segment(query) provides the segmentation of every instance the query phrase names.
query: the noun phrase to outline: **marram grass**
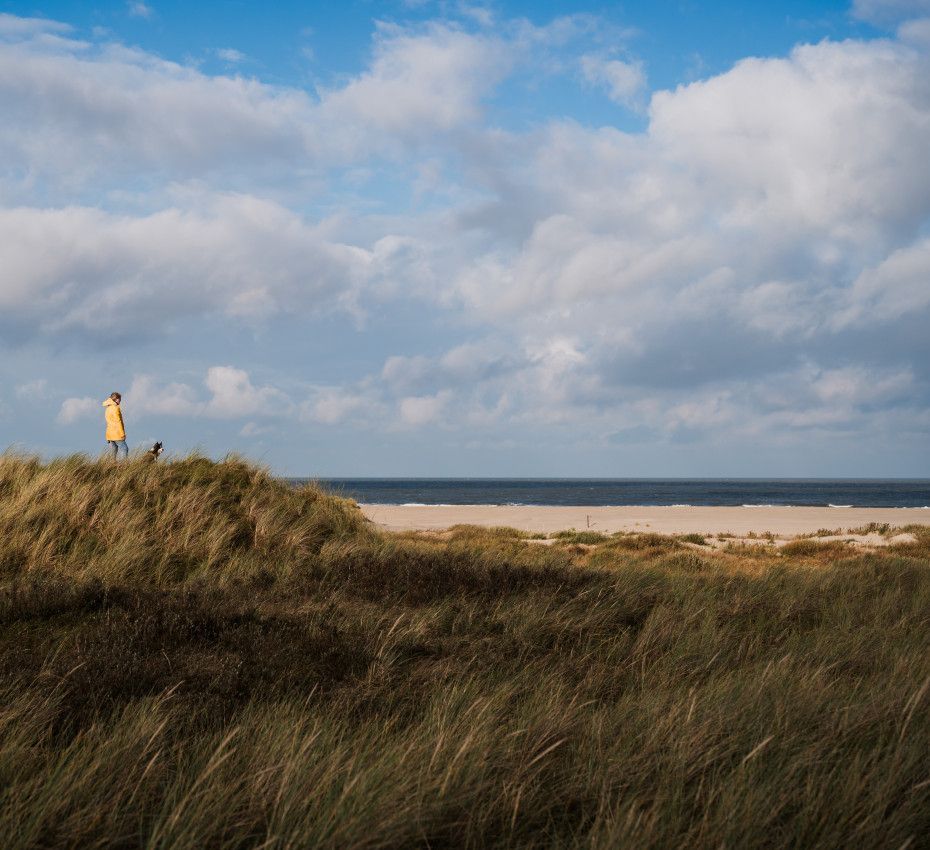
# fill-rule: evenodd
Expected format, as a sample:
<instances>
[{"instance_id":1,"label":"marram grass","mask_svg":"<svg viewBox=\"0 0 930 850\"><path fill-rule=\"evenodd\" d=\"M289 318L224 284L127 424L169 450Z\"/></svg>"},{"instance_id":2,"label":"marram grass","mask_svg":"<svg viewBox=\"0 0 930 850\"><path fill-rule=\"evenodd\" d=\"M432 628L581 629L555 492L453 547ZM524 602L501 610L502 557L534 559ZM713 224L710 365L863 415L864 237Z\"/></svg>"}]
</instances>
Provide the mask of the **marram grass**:
<instances>
[{"instance_id":1,"label":"marram grass","mask_svg":"<svg viewBox=\"0 0 930 850\"><path fill-rule=\"evenodd\" d=\"M631 534L589 541L566 537L544 547L506 530L456 529L442 538L377 533L352 504L311 487L294 491L243 460L101 463L74 456L47 464L8 454L0 465L0 847L238 848L663 847L927 847L930 839L930 534L915 528L916 542L867 553L844 544L806 541L782 554L760 545L715 552L686 539Z\"/></svg>"}]
</instances>

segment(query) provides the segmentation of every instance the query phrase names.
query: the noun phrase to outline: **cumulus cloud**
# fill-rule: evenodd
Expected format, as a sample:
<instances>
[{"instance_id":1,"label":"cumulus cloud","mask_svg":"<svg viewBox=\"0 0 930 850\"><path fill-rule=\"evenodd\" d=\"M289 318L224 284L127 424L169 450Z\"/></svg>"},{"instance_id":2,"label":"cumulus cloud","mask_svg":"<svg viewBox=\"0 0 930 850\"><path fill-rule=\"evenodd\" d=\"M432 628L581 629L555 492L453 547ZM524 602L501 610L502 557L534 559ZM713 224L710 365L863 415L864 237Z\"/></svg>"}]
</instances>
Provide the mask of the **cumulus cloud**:
<instances>
[{"instance_id":1,"label":"cumulus cloud","mask_svg":"<svg viewBox=\"0 0 930 850\"><path fill-rule=\"evenodd\" d=\"M444 25L433 25L424 33L411 33L393 26L382 25L376 42L374 59L369 70L341 88L324 92L320 108L324 121L332 128L349 127L389 134L388 138L410 140L427 132L448 131L479 118L479 101L503 75L512 62L504 43L489 37L470 34ZM358 141L341 132L343 142Z\"/></svg>"},{"instance_id":2,"label":"cumulus cloud","mask_svg":"<svg viewBox=\"0 0 930 850\"><path fill-rule=\"evenodd\" d=\"M605 88L609 97L618 104L633 107L637 105L646 86L646 78L641 61L627 62L595 55L584 55L581 60L582 71L587 81Z\"/></svg>"},{"instance_id":3,"label":"cumulus cloud","mask_svg":"<svg viewBox=\"0 0 930 850\"><path fill-rule=\"evenodd\" d=\"M247 58L245 54L240 51L233 48L218 48L215 52L218 58L230 64L239 64Z\"/></svg>"},{"instance_id":4,"label":"cumulus cloud","mask_svg":"<svg viewBox=\"0 0 930 850\"><path fill-rule=\"evenodd\" d=\"M239 436L250 438L253 437L260 437L275 432L274 426L263 425L250 421L245 424L239 431Z\"/></svg>"},{"instance_id":5,"label":"cumulus cloud","mask_svg":"<svg viewBox=\"0 0 930 850\"><path fill-rule=\"evenodd\" d=\"M61 406L57 418L58 423L64 425L68 425L94 414L98 414L102 402L88 397L73 397L65 400Z\"/></svg>"},{"instance_id":6,"label":"cumulus cloud","mask_svg":"<svg viewBox=\"0 0 930 850\"><path fill-rule=\"evenodd\" d=\"M930 405L927 280L930 273L930 65L919 3L863 2L854 11L867 20L903 20L898 37L800 45L783 58L747 58L721 74L651 95L644 132L630 133L556 117L523 133L487 124L482 104L532 45L558 45L584 28L575 20L529 30L503 24L475 32L447 23L378 29L370 65L359 74L309 93L230 76L214 77L117 45L83 45L49 23L1 20L0 107L13 118L0 127L0 151L28 197L57 197L58 205L32 202L0 210L0 328L29 339L100 337L118 345L120 331L163 333L190 317L273 323L283 316L314 318L335 311L411 310L418 325L453 321L461 337L443 353L370 349L368 372L312 389L297 400L229 366L207 372L204 385L137 381L128 397L153 413L257 419L283 410L306 424L493 429L568 425L588 435L656 434L672 441L712 432L757 437L784 429L858 429L863 434L891 412L911 422L927 422ZM628 106L644 95L643 67L608 56L599 44L573 55L564 74L583 76ZM430 200L426 213L387 211L365 189L386 156L392 159L391 179ZM98 206L74 200L85 185L124 186L127 176L160 189ZM273 172L313 191L275 194ZM235 174L254 191L220 190ZM323 207L336 212L321 222L306 211ZM320 176L352 165L327 187Z\"/></svg>"},{"instance_id":7,"label":"cumulus cloud","mask_svg":"<svg viewBox=\"0 0 930 850\"><path fill-rule=\"evenodd\" d=\"M930 48L930 17L905 21L898 29L898 37L901 41L910 43L920 48Z\"/></svg>"},{"instance_id":8,"label":"cumulus cloud","mask_svg":"<svg viewBox=\"0 0 930 850\"><path fill-rule=\"evenodd\" d=\"M16 339L38 334L79 334L163 332L177 319L213 314L250 320L273 317L284 309L312 314L333 306L359 314L359 287L366 282L386 295L399 279L415 281L416 239L350 220L341 228L369 242L370 250L332 238L340 220L315 222L266 196L269 183L279 194L297 193L305 201L300 186L316 187L317 172L371 156L396 155L479 118L480 102L511 61L500 40L439 23L411 30L386 26L379 28L370 69L314 96L298 89L277 87L238 77L209 75L118 44L91 45L65 38L69 29L52 21L3 17L0 28L10 39L0 42L0 109L8 119L0 124L0 153L7 167L0 183L6 197L23 199L0 210L0 248L6 257L0 275L0 324ZM259 193L216 191L210 183L255 186ZM109 205L96 202L107 187L121 187L131 181L134 191L116 190ZM59 198L59 204L32 205L37 189L43 199ZM81 202L87 185L94 185L92 205Z\"/></svg>"},{"instance_id":9,"label":"cumulus cloud","mask_svg":"<svg viewBox=\"0 0 930 850\"><path fill-rule=\"evenodd\" d=\"M488 250L459 271L454 284L464 306L488 322L517 329L518 339L542 343L572 334L586 365L562 397L563 410L586 396L602 404L634 387L687 387L775 375L794 367L804 354L824 363L863 356L892 367L895 358L916 358L917 350L868 345L868 354L856 355L852 326L861 334L927 315L925 241L918 236L930 216L930 174L924 153L930 146L930 64L925 53L894 42L848 42L800 46L787 59L745 60L723 75L653 96L645 135L556 123L523 148L522 166L512 169L496 203L478 210L466 222L471 233L484 232ZM525 216L525 238L503 235L490 224L506 211L512 222ZM551 370L550 395L557 399L558 370ZM501 155L500 169L511 169L514 159Z\"/></svg>"},{"instance_id":10,"label":"cumulus cloud","mask_svg":"<svg viewBox=\"0 0 930 850\"><path fill-rule=\"evenodd\" d=\"M402 424L414 427L419 427L436 422L440 417L444 407L448 401L451 394L447 391L442 391L434 395L422 396L409 396L401 399L399 405L399 414Z\"/></svg>"},{"instance_id":11,"label":"cumulus cloud","mask_svg":"<svg viewBox=\"0 0 930 850\"><path fill-rule=\"evenodd\" d=\"M878 24L890 24L902 20L930 15L930 0L854 0L852 8L852 14L859 19Z\"/></svg>"},{"instance_id":12,"label":"cumulus cloud","mask_svg":"<svg viewBox=\"0 0 930 850\"><path fill-rule=\"evenodd\" d=\"M849 406L874 404L889 400L896 400L910 393L913 387L913 374L908 369L879 372L861 367L845 367L820 371L811 381L810 385L817 398L824 403Z\"/></svg>"},{"instance_id":13,"label":"cumulus cloud","mask_svg":"<svg viewBox=\"0 0 930 850\"><path fill-rule=\"evenodd\" d=\"M652 380L611 385L592 357L580 351L577 341L564 338L530 345L508 360L505 367L472 379L456 378L441 366L446 357L391 358L368 393L379 397L382 408L396 407L398 427L409 429L440 428L453 430L466 424L474 434L496 432L502 425L529 428L570 426L575 438L612 443L641 440L687 442L722 434L741 439L795 439L785 429L797 434L813 429L824 434L867 430L893 412L898 426L913 427L930 416L930 397L925 382L909 367L855 366L825 367L811 361L770 370L761 382L754 374L658 388ZM380 427L392 424L383 414L377 421ZM420 388L418 395L406 395L412 386Z\"/></svg>"},{"instance_id":14,"label":"cumulus cloud","mask_svg":"<svg viewBox=\"0 0 930 850\"><path fill-rule=\"evenodd\" d=\"M877 323L888 323L903 317L926 314L930 305L930 239L923 239L892 253L876 267L864 269L856 278L845 294L844 302L833 320L834 326L842 328L852 325L867 326Z\"/></svg>"},{"instance_id":15,"label":"cumulus cloud","mask_svg":"<svg viewBox=\"0 0 930 850\"><path fill-rule=\"evenodd\" d=\"M414 394L449 386L458 388L512 373L516 360L521 355L508 349L500 338L477 340L454 347L438 358L430 358L420 355L410 357L394 355L387 358L382 368L380 378L394 393Z\"/></svg>"},{"instance_id":16,"label":"cumulus cloud","mask_svg":"<svg viewBox=\"0 0 930 850\"><path fill-rule=\"evenodd\" d=\"M395 155L406 146L415 147L478 118L481 100L512 63L504 43L492 37L467 33L447 24L435 24L417 31L381 26L370 68L343 84L322 89L316 97L296 88L275 86L238 76L213 75L117 44L91 44L60 38L50 41L50 34L68 32L51 22L6 17L0 23L0 32L12 37L0 41L0 108L7 117L0 128L0 152L8 166L37 174L59 193L93 182L96 188L117 184L126 177L158 179L223 174L233 180L244 165L252 175L273 182L275 170L289 165L294 176L376 155ZM234 64L244 57L228 47L217 52L223 60Z\"/></svg>"},{"instance_id":17,"label":"cumulus cloud","mask_svg":"<svg viewBox=\"0 0 930 850\"><path fill-rule=\"evenodd\" d=\"M141 0L131 0L127 4L128 11L131 16L144 18L145 19L150 19L154 14L153 9Z\"/></svg>"},{"instance_id":18,"label":"cumulus cloud","mask_svg":"<svg viewBox=\"0 0 930 850\"><path fill-rule=\"evenodd\" d=\"M27 36L34 36L38 34L59 33L63 34L71 31L72 27L66 23L44 18L33 18L21 17L5 13L0 13L0 38L9 39L20 39Z\"/></svg>"},{"instance_id":19,"label":"cumulus cloud","mask_svg":"<svg viewBox=\"0 0 930 850\"><path fill-rule=\"evenodd\" d=\"M348 421L358 424L370 422L381 410L381 405L377 400L367 396L363 393L335 387L325 387L316 389L313 398L304 402L300 409L300 421L329 425L333 425Z\"/></svg>"},{"instance_id":20,"label":"cumulus cloud","mask_svg":"<svg viewBox=\"0 0 930 850\"><path fill-rule=\"evenodd\" d=\"M182 178L229 168L260 156L295 162L313 151L313 102L303 91L283 90L239 77L210 77L194 69L161 60L149 54L115 45L90 50L80 43L69 49L48 45L45 40L31 39L0 46L0 106L11 119L0 130L0 151L9 165L33 171L62 193L95 180L97 187L115 185L129 173L153 170Z\"/></svg>"},{"instance_id":21,"label":"cumulus cloud","mask_svg":"<svg viewBox=\"0 0 930 850\"><path fill-rule=\"evenodd\" d=\"M133 380L129 389L123 396L126 409L132 410L134 414L143 417L147 415L164 416L183 416L200 415L205 408L205 404L200 398L200 394L192 387L185 383L173 382L163 383L150 375L136 375Z\"/></svg>"},{"instance_id":22,"label":"cumulus cloud","mask_svg":"<svg viewBox=\"0 0 930 850\"><path fill-rule=\"evenodd\" d=\"M128 390L123 393L123 407L135 417L142 419L149 416L226 419L239 419L257 416L274 418L290 414L293 408L292 402L284 392L273 386L256 386L247 371L230 366L214 366L207 370L203 380L204 391L184 382L164 382L151 375L141 374L134 377ZM102 401L84 397L67 398L61 405L58 420L61 424L69 424L81 418L98 414Z\"/></svg>"},{"instance_id":23,"label":"cumulus cloud","mask_svg":"<svg viewBox=\"0 0 930 850\"><path fill-rule=\"evenodd\" d=\"M370 251L328 240L325 226L308 224L284 206L247 196L222 195L205 198L200 209L171 208L145 216L118 215L95 209L75 207L51 210L22 208L0 209L0 251L6 260L0 269L0 326L27 328L34 334L77 333L91 337L106 333L113 337L163 331L179 318L210 314L249 319L268 317L285 310L313 312L341 306L350 309L354 291L374 270Z\"/></svg>"},{"instance_id":24,"label":"cumulus cloud","mask_svg":"<svg viewBox=\"0 0 930 850\"><path fill-rule=\"evenodd\" d=\"M257 387L253 385L247 372L230 366L216 366L209 369L204 382L211 395L204 409L204 415L220 418L238 418L262 413L275 415L285 411L291 404L283 392L271 386Z\"/></svg>"}]
</instances>

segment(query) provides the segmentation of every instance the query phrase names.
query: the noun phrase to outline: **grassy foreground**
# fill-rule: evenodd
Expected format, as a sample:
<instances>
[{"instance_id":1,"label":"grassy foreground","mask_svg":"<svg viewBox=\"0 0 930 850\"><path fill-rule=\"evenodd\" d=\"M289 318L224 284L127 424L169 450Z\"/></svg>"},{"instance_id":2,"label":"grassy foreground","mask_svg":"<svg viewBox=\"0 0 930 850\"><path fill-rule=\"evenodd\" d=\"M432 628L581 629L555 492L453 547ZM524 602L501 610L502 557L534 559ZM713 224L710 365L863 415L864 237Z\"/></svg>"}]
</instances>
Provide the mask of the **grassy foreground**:
<instances>
[{"instance_id":1,"label":"grassy foreground","mask_svg":"<svg viewBox=\"0 0 930 850\"><path fill-rule=\"evenodd\" d=\"M51 463L0 455L0 848L405 847L930 847L930 532L914 528L917 541L866 554L839 542L798 541L780 552L740 545L715 554L685 540L649 535L614 536L584 545L569 536L543 547L507 530L456 529L443 539L377 533L349 503L310 487L293 491L244 461L107 464L74 457Z\"/></svg>"}]
</instances>

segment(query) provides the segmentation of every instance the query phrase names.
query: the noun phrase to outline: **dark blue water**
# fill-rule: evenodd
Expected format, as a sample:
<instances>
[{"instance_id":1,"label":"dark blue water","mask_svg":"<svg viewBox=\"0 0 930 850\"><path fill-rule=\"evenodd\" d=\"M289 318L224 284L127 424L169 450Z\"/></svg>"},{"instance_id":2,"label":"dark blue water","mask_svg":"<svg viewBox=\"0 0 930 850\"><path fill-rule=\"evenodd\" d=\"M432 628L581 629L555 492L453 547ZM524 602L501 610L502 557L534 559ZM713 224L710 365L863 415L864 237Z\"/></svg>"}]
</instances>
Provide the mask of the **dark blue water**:
<instances>
[{"instance_id":1,"label":"dark blue water","mask_svg":"<svg viewBox=\"0 0 930 850\"><path fill-rule=\"evenodd\" d=\"M321 479L320 483L328 489L362 503L409 504L578 505L582 506L615 505L766 505L896 507L924 508L930 505L930 479L628 479Z\"/></svg>"}]
</instances>

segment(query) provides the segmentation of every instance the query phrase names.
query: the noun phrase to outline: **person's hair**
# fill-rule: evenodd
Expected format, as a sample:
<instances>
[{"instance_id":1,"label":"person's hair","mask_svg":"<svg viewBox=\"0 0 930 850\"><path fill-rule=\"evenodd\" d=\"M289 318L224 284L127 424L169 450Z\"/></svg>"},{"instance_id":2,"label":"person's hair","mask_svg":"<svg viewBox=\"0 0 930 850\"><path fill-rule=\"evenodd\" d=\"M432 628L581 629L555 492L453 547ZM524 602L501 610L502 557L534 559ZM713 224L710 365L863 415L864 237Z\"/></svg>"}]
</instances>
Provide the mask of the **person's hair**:
<instances>
[{"instance_id":1,"label":"person's hair","mask_svg":"<svg viewBox=\"0 0 930 850\"><path fill-rule=\"evenodd\" d=\"M121 399L121 394L118 392L115 392L111 393L110 398L116 401L122 400Z\"/></svg>"}]
</instances>

